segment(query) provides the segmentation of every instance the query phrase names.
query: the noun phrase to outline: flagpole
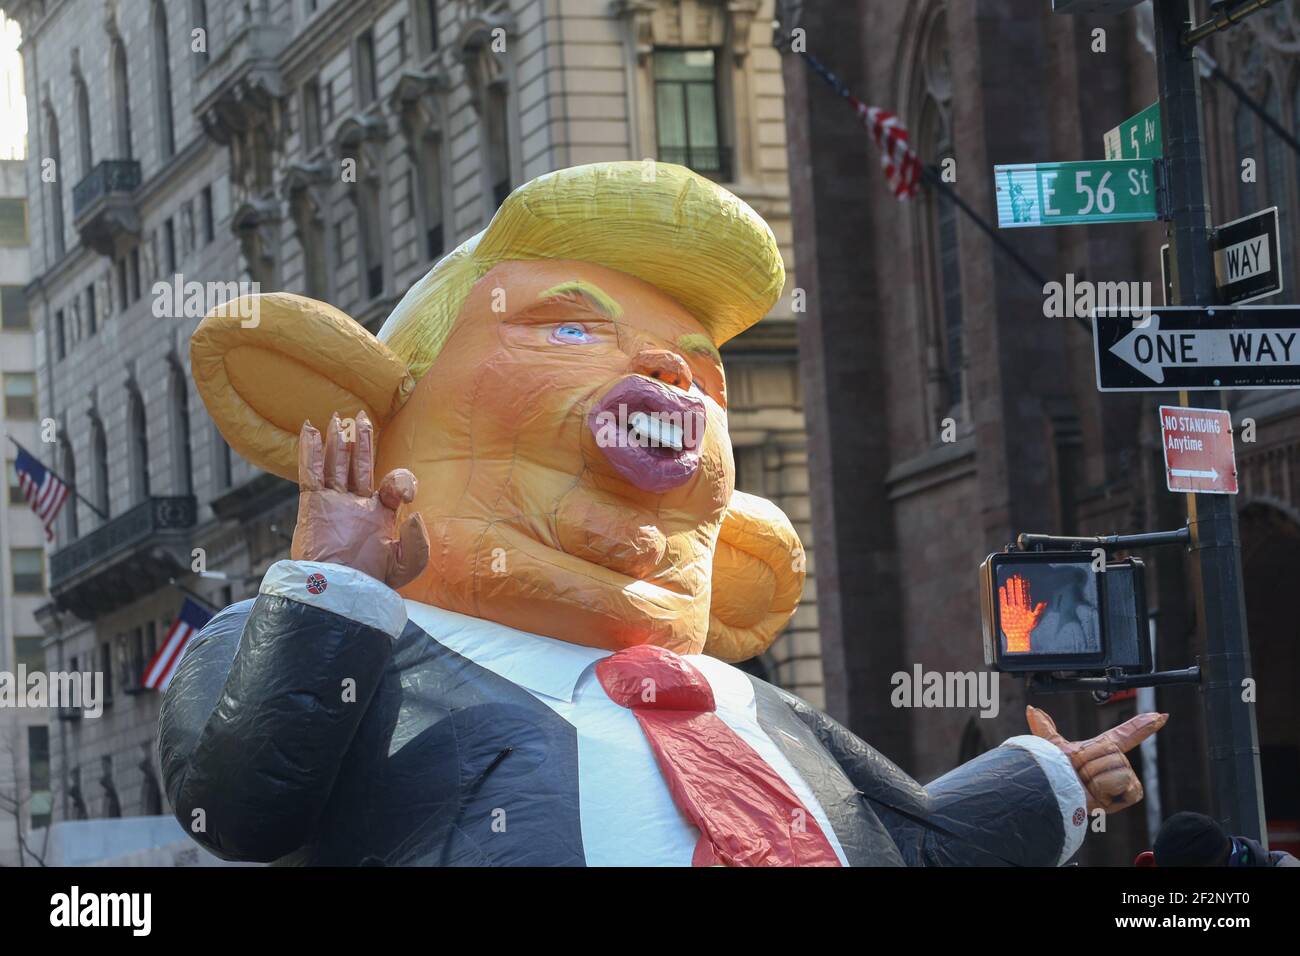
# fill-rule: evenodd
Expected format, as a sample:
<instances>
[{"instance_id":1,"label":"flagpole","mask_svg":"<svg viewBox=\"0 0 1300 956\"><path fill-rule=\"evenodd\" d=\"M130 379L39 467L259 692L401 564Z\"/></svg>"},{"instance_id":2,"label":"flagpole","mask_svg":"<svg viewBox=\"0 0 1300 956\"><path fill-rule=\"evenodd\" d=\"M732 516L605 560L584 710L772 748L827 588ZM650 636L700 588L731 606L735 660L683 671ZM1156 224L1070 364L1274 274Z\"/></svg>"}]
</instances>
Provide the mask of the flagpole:
<instances>
[{"instance_id":1,"label":"flagpole","mask_svg":"<svg viewBox=\"0 0 1300 956\"><path fill-rule=\"evenodd\" d=\"M923 181L941 192L950 200L1000 249L1005 253L1033 280L1040 291L1048 284L1044 276L1030 263L947 183L943 181L941 173L934 166L922 164L921 169ZM815 57L806 51L790 51L795 53L841 97L852 107L855 100L850 90L838 77ZM1091 329L1088 322L1081 316L1074 315L1075 321L1091 336ZM777 48L784 52L785 47L777 41ZM778 41L781 37L781 31L777 30Z\"/></svg>"},{"instance_id":2,"label":"flagpole","mask_svg":"<svg viewBox=\"0 0 1300 956\"><path fill-rule=\"evenodd\" d=\"M21 444L11 435L6 435L9 439L18 449L34 458L51 474L65 485L77 499L81 501L103 520L107 521L110 517L102 511L97 506L82 495L77 489L74 483L69 482L61 475L52 468L48 466L36 455Z\"/></svg>"},{"instance_id":3,"label":"flagpole","mask_svg":"<svg viewBox=\"0 0 1300 956\"><path fill-rule=\"evenodd\" d=\"M175 578L170 578L168 582L170 586L174 588L191 599L203 605L215 614L222 609L196 592L179 583Z\"/></svg>"}]
</instances>

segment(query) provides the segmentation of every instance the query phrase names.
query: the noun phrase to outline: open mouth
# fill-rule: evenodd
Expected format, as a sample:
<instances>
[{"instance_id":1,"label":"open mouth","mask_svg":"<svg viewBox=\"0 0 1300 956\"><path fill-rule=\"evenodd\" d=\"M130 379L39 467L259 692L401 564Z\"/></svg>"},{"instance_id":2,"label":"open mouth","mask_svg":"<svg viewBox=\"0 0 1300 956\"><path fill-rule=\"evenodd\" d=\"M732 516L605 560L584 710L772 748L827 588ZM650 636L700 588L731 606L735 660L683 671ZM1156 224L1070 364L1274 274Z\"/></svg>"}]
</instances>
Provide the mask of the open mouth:
<instances>
[{"instance_id":1,"label":"open mouth","mask_svg":"<svg viewBox=\"0 0 1300 956\"><path fill-rule=\"evenodd\" d=\"M591 410L588 422L602 454L621 477L639 489L650 492L663 492L684 484L698 468L706 421L704 403L698 398L642 375L630 375L617 382Z\"/></svg>"}]
</instances>

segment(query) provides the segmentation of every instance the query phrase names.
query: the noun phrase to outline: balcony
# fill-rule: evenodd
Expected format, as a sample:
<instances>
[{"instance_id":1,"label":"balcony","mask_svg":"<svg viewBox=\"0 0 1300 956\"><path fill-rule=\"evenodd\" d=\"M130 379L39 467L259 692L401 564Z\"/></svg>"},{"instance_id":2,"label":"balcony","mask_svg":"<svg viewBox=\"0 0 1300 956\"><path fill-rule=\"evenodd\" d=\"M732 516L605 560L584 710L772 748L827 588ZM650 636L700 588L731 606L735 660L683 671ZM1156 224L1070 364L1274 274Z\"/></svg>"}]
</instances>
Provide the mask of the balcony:
<instances>
[{"instance_id":1,"label":"balcony","mask_svg":"<svg viewBox=\"0 0 1300 956\"><path fill-rule=\"evenodd\" d=\"M193 496L149 498L54 553L50 559L50 590L55 606L87 620L126 605L166 584L169 579L188 569L191 560L188 530L197 522L197 503Z\"/></svg>"},{"instance_id":2,"label":"balcony","mask_svg":"<svg viewBox=\"0 0 1300 956\"><path fill-rule=\"evenodd\" d=\"M75 185L72 191L74 222L84 245L103 255L111 257L114 253L118 238L122 236L137 237L140 233L140 222L133 195L141 183L141 169L138 160L101 160L87 176Z\"/></svg>"}]
</instances>

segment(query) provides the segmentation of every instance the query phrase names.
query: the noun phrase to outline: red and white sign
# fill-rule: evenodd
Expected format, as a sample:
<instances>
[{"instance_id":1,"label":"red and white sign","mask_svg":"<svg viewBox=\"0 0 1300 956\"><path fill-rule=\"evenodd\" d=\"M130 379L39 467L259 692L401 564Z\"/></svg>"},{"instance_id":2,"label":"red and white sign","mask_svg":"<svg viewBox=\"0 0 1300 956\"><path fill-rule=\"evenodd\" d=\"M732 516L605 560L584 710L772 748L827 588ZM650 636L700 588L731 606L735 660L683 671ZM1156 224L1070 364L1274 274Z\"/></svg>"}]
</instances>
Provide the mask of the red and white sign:
<instances>
[{"instance_id":1,"label":"red and white sign","mask_svg":"<svg viewBox=\"0 0 1300 956\"><path fill-rule=\"evenodd\" d=\"M1226 410L1160 406L1159 410L1168 490L1175 492L1238 494L1238 484L1230 413Z\"/></svg>"}]
</instances>

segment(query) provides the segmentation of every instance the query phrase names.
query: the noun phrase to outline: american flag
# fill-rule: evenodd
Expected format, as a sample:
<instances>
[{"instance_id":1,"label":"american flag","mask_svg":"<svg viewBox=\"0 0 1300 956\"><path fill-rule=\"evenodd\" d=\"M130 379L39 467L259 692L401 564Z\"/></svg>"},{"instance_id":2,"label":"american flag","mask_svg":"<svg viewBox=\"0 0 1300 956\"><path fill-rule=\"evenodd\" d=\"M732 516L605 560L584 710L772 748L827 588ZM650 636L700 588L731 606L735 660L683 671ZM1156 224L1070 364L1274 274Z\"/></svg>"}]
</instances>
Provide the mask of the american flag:
<instances>
[{"instance_id":1,"label":"american flag","mask_svg":"<svg viewBox=\"0 0 1300 956\"><path fill-rule=\"evenodd\" d=\"M831 71L815 57L805 50L798 53L808 66L828 83L854 110L863 126L868 130L881 154L881 164L895 198L900 200L914 197L919 190L923 168L919 157L911 146L907 130L896 114L876 107L868 106L851 93L847 86Z\"/></svg>"},{"instance_id":2,"label":"american flag","mask_svg":"<svg viewBox=\"0 0 1300 956\"><path fill-rule=\"evenodd\" d=\"M42 465L40 461L20 447L15 463L20 488L29 504L44 524L47 540L54 537L52 526L69 494L69 487L56 475Z\"/></svg>"},{"instance_id":3,"label":"american flag","mask_svg":"<svg viewBox=\"0 0 1300 956\"><path fill-rule=\"evenodd\" d=\"M158 652L146 668L142 681L144 687L161 691L166 690L181 660L184 650L192 636L200 631L212 617L211 613L191 599L186 598L179 614L166 636Z\"/></svg>"},{"instance_id":4,"label":"american flag","mask_svg":"<svg viewBox=\"0 0 1300 956\"><path fill-rule=\"evenodd\" d=\"M850 94L847 97L862 123L871 134L876 145L881 150L881 163L887 179L896 199L913 198L919 190L921 168L920 159L911 147L907 130L895 114L879 108L866 105Z\"/></svg>"}]
</instances>

